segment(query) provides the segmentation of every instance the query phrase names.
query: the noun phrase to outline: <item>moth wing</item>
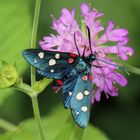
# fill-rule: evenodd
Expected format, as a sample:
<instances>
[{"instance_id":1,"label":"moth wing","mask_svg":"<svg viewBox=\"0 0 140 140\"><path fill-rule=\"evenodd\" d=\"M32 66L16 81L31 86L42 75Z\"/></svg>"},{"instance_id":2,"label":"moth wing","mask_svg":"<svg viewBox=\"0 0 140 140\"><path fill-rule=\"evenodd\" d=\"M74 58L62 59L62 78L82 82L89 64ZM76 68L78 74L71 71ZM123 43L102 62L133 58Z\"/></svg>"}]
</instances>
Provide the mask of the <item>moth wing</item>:
<instances>
[{"instance_id":1,"label":"moth wing","mask_svg":"<svg viewBox=\"0 0 140 140\"><path fill-rule=\"evenodd\" d=\"M39 73L44 76L50 78L58 79L62 79L67 73L71 71L74 66L76 65L79 58L80 57L74 54L68 53L57 52L53 51L47 51L40 49L28 49L24 51L23 50L23 55L27 62L28 62L36 68L37 68L38 73Z\"/></svg>"},{"instance_id":2,"label":"moth wing","mask_svg":"<svg viewBox=\"0 0 140 140\"><path fill-rule=\"evenodd\" d=\"M70 105L71 110L72 114L73 117L75 121L79 126L83 128L87 127L89 121L90 113L90 101L92 89L92 83L90 79L89 78L89 74L91 73L87 74L81 73L78 78L75 85L74 89L71 96ZM82 79L86 78L85 79L85 80Z\"/></svg>"},{"instance_id":3,"label":"moth wing","mask_svg":"<svg viewBox=\"0 0 140 140\"><path fill-rule=\"evenodd\" d=\"M74 89L79 75L75 75L71 76L64 80L63 87L63 101L64 99L63 103L64 101L64 106L65 108L69 108L70 107L70 103L71 99L72 96L71 96Z\"/></svg>"}]
</instances>

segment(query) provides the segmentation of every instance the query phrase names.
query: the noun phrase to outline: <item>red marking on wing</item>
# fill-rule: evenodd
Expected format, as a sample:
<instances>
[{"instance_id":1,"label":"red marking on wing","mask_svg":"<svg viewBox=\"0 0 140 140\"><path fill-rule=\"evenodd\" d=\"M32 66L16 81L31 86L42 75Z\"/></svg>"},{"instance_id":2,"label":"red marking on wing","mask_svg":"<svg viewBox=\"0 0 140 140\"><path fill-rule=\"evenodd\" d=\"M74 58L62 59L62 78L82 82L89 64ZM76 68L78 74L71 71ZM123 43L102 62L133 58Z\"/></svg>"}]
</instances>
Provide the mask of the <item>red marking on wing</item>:
<instances>
[{"instance_id":1,"label":"red marking on wing","mask_svg":"<svg viewBox=\"0 0 140 140\"><path fill-rule=\"evenodd\" d=\"M74 61L74 59L73 58L69 58L68 61L69 63L73 63Z\"/></svg>"},{"instance_id":2,"label":"red marking on wing","mask_svg":"<svg viewBox=\"0 0 140 140\"><path fill-rule=\"evenodd\" d=\"M93 77L92 79L92 74L89 74L88 76L90 81L91 80L92 82Z\"/></svg>"},{"instance_id":3,"label":"red marking on wing","mask_svg":"<svg viewBox=\"0 0 140 140\"><path fill-rule=\"evenodd\" d=\"M61 86L63 85L63 81L61 80L56 80L56 81L60 87Z\"/></svg>"},{"instance_id":4,"label":"red marking on wing","mask_svg":"<svg viewBox=\"0 0 140 140\"><path fill-rule=\"evenodd\" d=\"M70 53L70 55L73 59L74 58L78 55Z\"/></svg>"},{"instance_id":5,"label":"red marking on wing","mask_svg":"<svg viewBox=\"0 0 140 140\"><path fill-rule=\"evenodd\" d=\"M85 81L87 80L87 76L86 75L81 78Z\"/></svg>"}]
</instances>

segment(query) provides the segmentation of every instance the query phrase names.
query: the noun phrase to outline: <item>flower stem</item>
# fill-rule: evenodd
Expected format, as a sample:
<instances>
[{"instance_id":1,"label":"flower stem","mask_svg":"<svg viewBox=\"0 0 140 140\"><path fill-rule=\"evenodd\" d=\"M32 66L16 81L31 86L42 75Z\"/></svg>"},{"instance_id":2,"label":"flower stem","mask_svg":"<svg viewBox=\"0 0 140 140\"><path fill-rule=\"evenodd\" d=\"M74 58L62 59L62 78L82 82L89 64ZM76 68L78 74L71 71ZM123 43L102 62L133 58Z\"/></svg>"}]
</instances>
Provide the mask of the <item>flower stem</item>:
<instances>
[{"instance_id":1,"label":"flower stem","mask_svg":"<svg viewBox=\"0 0 140 140\"><path fill-rule=\"evenodd\" d=\"M31 49L35 48L36 44L37 33L39 18L41 4L41 0L36 0L35 8L34 17L33 26L32 30L31 45ZM35 68L31 67L31 84L34 89L35 81L36 81Z\"/></svg>"},{"instance_id":2,"label":"flower stem","mask_svg":"<svg viewBox=\"0 0 140 140\"><path fill-rule=\"evenodd\" d=\"M37 96L36 95L31 97L33 108L35 118L37 126L40 136L41 140L45 140L45 137L43 128L41 122L40 113L38 103Z\"/></svg>"},{"instance_id":3,"label":"flower stem","mask_svg":"<svg viewBox=\"0 0 140 140\"><path fill-rule=\"evenodd\" d=\"M37 97L38 94L34 93L32 93L31 97L30 95L32 102L33 110L36 123L40 136L40 138L41 140L45 140L45 137L43 129L41 122L40 112L39 109ZM41 0L36 0L35 9L34 16L33 27L32 31L31 44L31 49L34 49L36 45L37 32L39 19L40 10L41 4ZM33 91L35 88L36 78L35 71L35 67L34 69L31 65L31 86Z\"/></svg>"},{"instance_id":4,"label":"flower stem","mask_svg":"<svg viewBox=\"0 0 140 140\"><path fill-rule=\"evenodd\" d=\"M7 121L0 118L0 128L4 129L8 131L14 131L18 129L18 127L11 123Z\"/></svg>"},{"instance_id":5,"label":"flower stem","mask_svg":"<svg viewBox=\"0 0 140 140\"><path fill-rule=\"evenodd\" d=\"M124 66L128 71L137 75L140 75L140 68L139 68L126 64L123 63Z\"/></svg>"}]
</instances>

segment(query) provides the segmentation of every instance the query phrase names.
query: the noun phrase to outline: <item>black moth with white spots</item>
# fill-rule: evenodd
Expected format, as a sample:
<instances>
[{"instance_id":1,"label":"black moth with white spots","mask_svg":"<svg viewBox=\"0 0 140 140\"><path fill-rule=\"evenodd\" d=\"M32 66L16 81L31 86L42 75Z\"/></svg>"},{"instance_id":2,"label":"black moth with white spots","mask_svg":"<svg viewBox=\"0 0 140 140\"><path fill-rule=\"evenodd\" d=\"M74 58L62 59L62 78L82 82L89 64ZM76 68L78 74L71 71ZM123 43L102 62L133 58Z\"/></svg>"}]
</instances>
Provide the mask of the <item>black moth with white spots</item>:
<instances>
[{"instance_id":1,"label":"black moth with white spots","mask_svg":"<svg viewBox=\"0 0 140 140\"><path fill-rule=\"evenodd\" d=\"M55 79L60 86L62 86L63 90L63 97L64 107L70 109L72 113L72 115L75 121L79 126L83 128L87 127L89 121L90 111L90 102L92 86L92 81L91 66L92 62L96 60L96 58L92 51L91 47L90 34L89 28L87 27L89 39L89 45L91 52L91 54L87 57L83 56L85 55L86 46L83 52L83 54L81 57L76 42L76 38L74 33L75 46L77 50L78 54L78 55L72 53L68 53L51 51L47 51L39 49L30 49L23 51L23 55L27 61L37 69L37 72L46 77Z\"/></svg>"},{"instance_id":2,"label":"black moth with white spots","mask_svg":"<svg viewBox=\"0 0 140 140\"><path fill-rule=\"evenodd\" d=\"M70 53L66 53L50 51L47 51L39 49L28 49L23 52L23 55L27 61L37 69L37 72L46 77L56 79L58 84L63 87L63 94L64 104L65 108L70 108L74 119L75 121L79 126L84 128L88 125L90 112L90 100L92 85L91 65L88 59L90 58L81 57L77 55Z\"/></svg>"}]
</instances>

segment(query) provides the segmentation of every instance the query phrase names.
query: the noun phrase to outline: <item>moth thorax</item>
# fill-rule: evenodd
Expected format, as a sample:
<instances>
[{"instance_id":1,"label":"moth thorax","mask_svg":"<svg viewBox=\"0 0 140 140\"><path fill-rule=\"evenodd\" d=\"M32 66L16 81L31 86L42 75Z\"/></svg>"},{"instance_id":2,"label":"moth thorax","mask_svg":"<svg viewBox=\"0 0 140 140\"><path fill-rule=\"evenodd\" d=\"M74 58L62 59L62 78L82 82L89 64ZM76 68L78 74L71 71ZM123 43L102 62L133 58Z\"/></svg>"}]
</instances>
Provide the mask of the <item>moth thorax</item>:
<instances>
[{"instance_id":1,"label":"moth thorax","mask_svg":"<svg viewBox=\"0 0 140 140\"><path fill-rule=\"evenodd\" d=\"M87 65L83 60L79 61L78 65L77 66L77 67L79 70L83 70L86 69Z\"/></svg>"}]
</instances>

